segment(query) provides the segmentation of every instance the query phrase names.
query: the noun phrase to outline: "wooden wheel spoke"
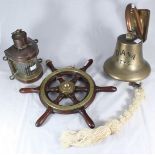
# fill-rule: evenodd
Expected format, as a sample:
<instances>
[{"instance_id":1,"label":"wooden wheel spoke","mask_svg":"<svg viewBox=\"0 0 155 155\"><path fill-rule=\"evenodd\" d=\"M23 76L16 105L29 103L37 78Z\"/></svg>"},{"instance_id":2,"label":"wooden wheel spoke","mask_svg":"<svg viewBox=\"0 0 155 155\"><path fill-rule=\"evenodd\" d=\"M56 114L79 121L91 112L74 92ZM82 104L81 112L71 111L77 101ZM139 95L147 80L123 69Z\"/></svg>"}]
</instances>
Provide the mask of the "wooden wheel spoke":
<instances>
[{"instance_id":1,"label":"wooden wheel spoke","mask_svg":"<svg viewBox=\"0 0 155 155\"><path fill-rule=\"evenodd\" d=\"M42 113L42 115L36 122L36 126L38 127L42 125L51 113L53 113L53 109L50 107L48 107L46 111L45 111L43 115Z\"/></svg>"},{"instance_id":2,"label":"wooden wheel spoke","mask_svg":"<svg viewBox=\"0 0 155 155\"><path fill-rule=\"evenodd\" d=\"M80 77L76 74L75 74L72 80L71 81L71 82L76 83L79 79Z\"/></svg>"},{"instance_id":3,"label":"wooden wheel spoke","mask_svg":"<svg viewBox=\"0 0 155 155\"><path fill-rule=\"evenodd\" d=\"M59 94L57 98L53 101L54 103L59 104L59 102L66 96L63 94Z\"/></svg>"},{"instance_id":4,"label":"wooden wheel spoke","mask_svg":"<svg viewBox=\"0 0 155 155\"><path fill-rule=\"evenodd\" d=\"M22 88L18 91L21 93L39 93L40 89L40 87L35 87L37 88Z\"/></svg>"},{"instance_id":5,"label":"wooden wheel spoke","mask_svg":"<svg viewBox=\"0 0 155 155\"><path fill-rule=\"evenodd\" d=\"M59 87L50 87L52 88L47 88L46 91L49 92L57 92L58 94L59 90Z\"/></svg>"},{"instance_id":6,"label":"wooden wheel spoke","mask_svg":"<svg viewBox=\"0 0 155 155\"><path fill-rule=\"evenodd\" d=\"M57 76L56 79L57 80L61 83L65 81L62 77Z\"/></svg>"},{"instance_id":7,"label":"wooden wheel spoke","mask_svg":"<svg viewBox=\"0 0 155 155\"><path fill-rule=\"evenodd\" d=\"M92 58L91 60L90 58L82 68L79 68L84 71L85 71L90 67L93 62Z\"/></svg>"},{"instance_id":8,"label":"wooden wheel spoke","mask_svg":"<svg viewBox=\"0 0 155 155\"><path fill-rule=\"evenodd\" d=\"M68 97L72 100L73 104L74 102L75 104L79 102L79 101L74 94L69 94Z\"/></svg>"},{"instance_id":9,"label":"wooden wheel spoke","mask_svg":"<svg viewBox=\"0 0 155 155\"><path fill-rule=\"evenodd\" d=\"M79 109L79 112L83 117L85 120L87 124L90 128L94 128L95 126L94 122L92 120L86 112L85 109L81 109L80 111Z\"/></svg>"},{"instance_id":10,"label":"wooden wheel spoke","mask_svg":"<svg viewBox=\"0 0 155 155\"><path fill-rule=\"evenodd\" d=\"M51 70L52 71L56 71L57 70L54 66L51 60L47 60L46 63L46 64Z\"/></svg>"},{"instance_id":11,"label":"wooden wheel spoke","mask_svg":"<svg viewBox=\"0 0 155 155\"><path fill-rule=\"evenodd\" d=\"M75 92L87 92L88 90L88 88L87 87L75 86Z\"/></svg>"}]
</instances>

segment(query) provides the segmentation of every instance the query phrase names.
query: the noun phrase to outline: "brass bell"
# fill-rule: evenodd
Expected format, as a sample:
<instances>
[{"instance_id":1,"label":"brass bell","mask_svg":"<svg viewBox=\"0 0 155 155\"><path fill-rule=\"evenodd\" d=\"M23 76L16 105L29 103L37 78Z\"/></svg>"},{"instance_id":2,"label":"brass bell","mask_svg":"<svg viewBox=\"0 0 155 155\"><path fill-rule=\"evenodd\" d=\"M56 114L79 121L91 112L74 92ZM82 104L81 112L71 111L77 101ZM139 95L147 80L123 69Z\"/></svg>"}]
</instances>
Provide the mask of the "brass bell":
<instances>
[{"instance_id":1,"label":"brass bell","mask_svg":"<svg viewBox=\"0 0 155 155\"><path fill-rule=\"evenodd\" d=\"M136 9L136 7L132 4L128 4L126 8L125 15L128 33L126 34L121 35L117 38L117 42L115 50L114 55L107 60L104 64L104 71L110 76L115 79L124 81L133 82L140 81L146 78L149 74L151 70L150 65L144 60L143 55L142 46L143 48L143 42L146 41L149 22L150 11L146 9Z\"/></svg>"}]
</instances>

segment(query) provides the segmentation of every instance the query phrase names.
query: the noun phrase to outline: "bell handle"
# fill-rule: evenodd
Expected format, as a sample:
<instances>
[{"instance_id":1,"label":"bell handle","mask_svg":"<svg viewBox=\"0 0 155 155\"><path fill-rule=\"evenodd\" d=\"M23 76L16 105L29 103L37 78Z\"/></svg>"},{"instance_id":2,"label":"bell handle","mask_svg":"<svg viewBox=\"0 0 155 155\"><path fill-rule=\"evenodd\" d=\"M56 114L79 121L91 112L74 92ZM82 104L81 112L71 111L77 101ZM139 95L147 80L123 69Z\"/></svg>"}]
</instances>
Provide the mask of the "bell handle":
<instances>
[{"instance_id":1,"label":"bell handle","mask_svg":"<svg viewBox=\"0 0 155 155\"><path fill-rule=\"evenodd\" d=\"M147 37L147 33L149 22L150 10L146 9L138 9L132 4L128 4L125 11L125 17L126 21L127 29L129 32L133 32L135 31L137 36L141 39L143 40L143 43L145 41ZM136 21L136 26L135 24Z\"/></svg>"}]
</instances>

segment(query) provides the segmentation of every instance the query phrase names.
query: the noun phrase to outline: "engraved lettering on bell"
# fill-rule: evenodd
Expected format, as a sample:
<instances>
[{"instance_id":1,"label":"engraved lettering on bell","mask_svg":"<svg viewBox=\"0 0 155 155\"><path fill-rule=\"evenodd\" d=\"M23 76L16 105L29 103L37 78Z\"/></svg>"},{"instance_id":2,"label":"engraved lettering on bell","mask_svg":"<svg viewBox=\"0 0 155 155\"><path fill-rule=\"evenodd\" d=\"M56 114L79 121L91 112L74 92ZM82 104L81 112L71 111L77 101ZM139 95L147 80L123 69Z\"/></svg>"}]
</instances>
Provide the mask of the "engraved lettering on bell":
<instances>
[{"instance_id":1,"label":"engraved lettering on bell","mask_svg":"<svg viewBox=\"0 0 155 155\"><path fill-rule=\"evenodd\" d=\"M134 52L129 52L124 50L120 51L117 49L116 50L116 56L120 57L118 56L124 56L131 59L131 60L135 60L136 54L132 53Z\"/></svg>"}]
</instances>

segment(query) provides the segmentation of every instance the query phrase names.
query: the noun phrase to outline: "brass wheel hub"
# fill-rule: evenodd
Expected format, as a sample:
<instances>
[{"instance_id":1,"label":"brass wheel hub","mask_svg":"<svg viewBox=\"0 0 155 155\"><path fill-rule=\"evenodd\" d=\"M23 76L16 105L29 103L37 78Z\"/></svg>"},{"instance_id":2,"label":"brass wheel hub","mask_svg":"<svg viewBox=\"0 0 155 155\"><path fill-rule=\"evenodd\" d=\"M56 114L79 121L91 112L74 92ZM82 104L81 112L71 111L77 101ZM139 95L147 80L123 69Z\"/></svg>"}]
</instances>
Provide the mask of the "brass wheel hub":
<instances>
[{"instance_id":1,"label":"brass wheel hub","mask_svg":"<svg viewBox=\"0 0 155 155\"><path fill-rule=\"evenodd\" d=\"M60 92L66 95L68 95L74 92L75 88L75 84L73 82L67 81L65 81L61 83L59 87Z\"/></svg>"}]
</instances>

